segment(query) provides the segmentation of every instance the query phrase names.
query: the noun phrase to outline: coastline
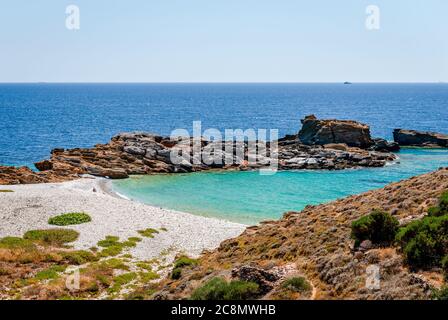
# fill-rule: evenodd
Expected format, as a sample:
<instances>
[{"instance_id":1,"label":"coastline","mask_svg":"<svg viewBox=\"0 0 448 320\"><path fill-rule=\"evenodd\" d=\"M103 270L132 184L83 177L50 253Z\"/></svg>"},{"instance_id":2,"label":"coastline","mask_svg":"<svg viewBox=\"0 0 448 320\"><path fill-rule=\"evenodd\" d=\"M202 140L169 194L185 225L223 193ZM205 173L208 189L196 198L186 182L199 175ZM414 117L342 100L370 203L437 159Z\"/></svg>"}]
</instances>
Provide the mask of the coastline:
<instances>
[{"instance_id":1,"label":"coastline","mask_svg":"<svg viewBox=\"0 0 448 320\"><path fill-rule=\"evenodd\" d=\"M134 236L139 236L137 230L152 228L165 231L161 231L152 238L144 238L135 248L131 248L130 252L135 258L144 259L158 258L162 255L174 258L175 254L183 253L196 257L204 250L210 250L216 248L224 240L238 236L246 229L246 225L226 221L215 218L210 218L151 206L121 197L112 191L108 180L103 178L85 178L59 183L53 183L4 186L15 192L0 193L0 218L2 222L0 226L0 237L11 236L21 236L27 231L35 229L47 229L55 227L47 223L49 217L69 212L86 212L92 217L92 221L88 223L63 227L76 230L80 233L79 239L70 244L77 249L86 249L96 246L97 242L109 235L118 236L122 239Z\"/></svg>"}]
</instances>

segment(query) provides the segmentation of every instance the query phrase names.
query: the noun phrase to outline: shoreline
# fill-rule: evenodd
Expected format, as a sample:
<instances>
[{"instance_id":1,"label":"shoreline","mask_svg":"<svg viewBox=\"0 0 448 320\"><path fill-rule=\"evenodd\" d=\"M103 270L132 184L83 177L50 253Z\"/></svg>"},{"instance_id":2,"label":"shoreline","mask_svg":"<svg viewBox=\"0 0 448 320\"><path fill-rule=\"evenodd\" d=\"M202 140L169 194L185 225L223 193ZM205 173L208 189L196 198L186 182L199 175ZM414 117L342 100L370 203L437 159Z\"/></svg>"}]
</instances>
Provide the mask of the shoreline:
<instances>
[{"instance_id":1,"label":"shoreline","mask_svg":"<svg viewBox=\"0 0 448 320\"><path fill-rule=\"evenodd\" d=\"M48 219L53 216L69 212L86 212L92 217L92 221L84 224L68 226L59 228L74 229L80 233L79 239L70 244L76 249L88 249L94 246L108 235L118 236L122 239L139 236L137 231L148 228L153 228L160 231L152 238L144 238L135 248L131 248L128 252L136 258L145 259L157 258L162 256L173 258L176 254L184 253L194 257L199 256L203 250L210 250L219 246L222 241L238 236L246 229L247 225L227 221L219 219L199 216L189 213L159 208L135 201L124 199L111 190L110 182L106 179L85 177L77 180L58 183L52 183L3 186L15 192L0 193L0 219L2 223L0 227L0 237L13 236L22 236L27 231L35 229L47 229L56 227L47 223Z\"/></svg>"}]
</instances>

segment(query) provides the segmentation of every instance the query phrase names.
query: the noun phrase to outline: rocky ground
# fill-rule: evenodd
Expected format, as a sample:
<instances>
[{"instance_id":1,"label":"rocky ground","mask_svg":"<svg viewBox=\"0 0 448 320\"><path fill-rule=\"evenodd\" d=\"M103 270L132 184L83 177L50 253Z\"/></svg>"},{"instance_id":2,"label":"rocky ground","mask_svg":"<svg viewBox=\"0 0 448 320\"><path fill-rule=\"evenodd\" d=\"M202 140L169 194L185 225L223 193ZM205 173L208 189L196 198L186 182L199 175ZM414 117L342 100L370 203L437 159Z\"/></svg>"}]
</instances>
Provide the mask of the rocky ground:
<instances>
[{"instance_id":1,"label":"rocky ground","mask_svg":"<svg viewBox=\"0 0 448 320\"><path fill-rule=\"evenodd\" d=\"M438 269L410 271L404 261L402 255L396 247L377 247L366 245L354 250L354 243L350 236L352 221L370 213L373 209L380 209L390 213L403 224L425 216L428 208L436 203L442 192L448 190L448 167L432 173L391 184L382 189L372 191L316 206L309 206L300 212L287 212L280 221L267 221L258 226L250 227L240 236L223 242L218 249L207 253L202 256L198 265L183 270L181 278L177 280L166 280L158 293L154 297L158 299L180 299L189 297L194 290L210 279L217 276L235 280L248 280L258 282L264 291L265 298L275 297L280 289L281 280L293 276L300 276L307 280L313 289L313 293L308 295L288 298L315 299L430 299L433 289L440 287L443 281L442 271ZM380 287L376 289L366 288L367 268L371 265L379 266L380 273Z\"/></svg>"}]
</instances>

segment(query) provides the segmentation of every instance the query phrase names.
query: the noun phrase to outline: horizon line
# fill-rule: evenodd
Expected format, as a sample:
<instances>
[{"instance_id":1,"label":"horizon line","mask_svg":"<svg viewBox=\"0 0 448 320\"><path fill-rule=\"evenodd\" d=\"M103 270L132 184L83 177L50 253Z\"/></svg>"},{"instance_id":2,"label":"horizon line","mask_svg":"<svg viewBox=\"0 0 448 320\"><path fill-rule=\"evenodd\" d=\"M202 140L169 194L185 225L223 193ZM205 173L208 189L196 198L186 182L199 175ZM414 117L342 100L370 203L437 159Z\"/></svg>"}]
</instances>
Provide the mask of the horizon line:
<instances>
[{"instance_id":1,"label":"horizon line","mask_svg":"<svg viewBox=\"0 0 448 320\"><path fill-rule=\"evenodd\" d=\"M448 82L442 81L370 81L362 81L358 82L354 81L311 81L307 82L301 81L272 81L274 82L266 81L196 81L163 81L159 82L153 81L143 82L137 81L136 82L130 81L88 81L14 81L10 82L6 81L4 82L0 81L0 84L344 84L348 85L359 84L447 84Z\"/></svg>"}]
</instances>

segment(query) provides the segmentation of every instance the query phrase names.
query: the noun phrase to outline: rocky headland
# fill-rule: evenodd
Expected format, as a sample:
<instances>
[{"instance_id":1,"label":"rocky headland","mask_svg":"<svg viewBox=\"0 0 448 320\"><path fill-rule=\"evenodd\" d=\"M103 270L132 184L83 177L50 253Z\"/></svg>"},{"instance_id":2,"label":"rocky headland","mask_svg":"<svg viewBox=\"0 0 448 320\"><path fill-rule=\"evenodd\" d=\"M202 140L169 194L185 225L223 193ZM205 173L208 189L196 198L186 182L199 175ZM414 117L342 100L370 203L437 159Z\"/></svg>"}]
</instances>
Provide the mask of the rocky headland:
<instances>
[{"instance_id":1,"label":"rocky headland","mask_svg":"<svg viewBox=\"0 0 448 320\"><path fill-rule=\"evenodd\" d=\"M84 174L115 179L120 179L135 175L158 173L180 173L210 170L256 170L270 165L275 159L278 163L278 170L319 169L338 170L356 167L380 167L397 158L392 152L399 149L398 144L381 139L372 139L369 126L355 121L343 120L320 120L311 114L301 121L303 126L298 134L285 136L274 143L258 141L254 144L258 151L255 161L250 161L249 157L250 141L208 141L202 138L199 143L199 153L195 149L193 139L174 139L144 132L122 133L114 136L108 144L98 144L92 148L52 149L50 159L35 163L38 173L26 167L18 168L0 166L0 184L23 184L66 181L75 179ZM173 152L186 156L184 160L174 163L171 156ZM199 155L199 161L193 161ZM236 150L243 150L239 154Z\"/></svg>"}]
</instances>

